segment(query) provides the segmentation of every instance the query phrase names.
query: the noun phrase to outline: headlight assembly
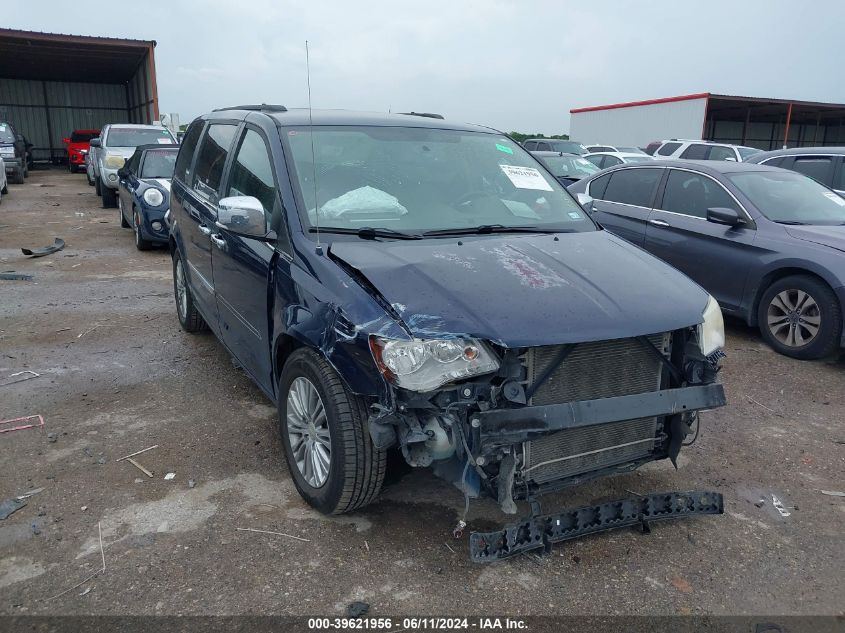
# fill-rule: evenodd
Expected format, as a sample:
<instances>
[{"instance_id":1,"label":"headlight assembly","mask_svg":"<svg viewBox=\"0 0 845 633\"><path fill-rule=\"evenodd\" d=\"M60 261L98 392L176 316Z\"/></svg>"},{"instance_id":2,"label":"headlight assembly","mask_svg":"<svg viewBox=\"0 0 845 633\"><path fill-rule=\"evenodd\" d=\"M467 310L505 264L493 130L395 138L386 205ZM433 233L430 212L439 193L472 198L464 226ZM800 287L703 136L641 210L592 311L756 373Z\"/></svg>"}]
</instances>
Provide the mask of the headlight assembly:
<instances>
[{"instance_id":1,"label":"headlight assembly","mask_svg":"<svg viewBox=\"0 0 845 633\"><path fill-rule=\"evenodd\" d=\"M496 371L499 366L498 361L482 342L472 339L455 339L433 340L415 339L410 341L387 339L375 336L370 336L370 347L377 367L386 378L398 387L421 392L430 391L450 382L469 377Z\"/></svg>"},{"instance_id":2,"label":"headlight assembly","mask_svg":"<svg viewBox=\"0 0 845 633\"><path fill-rule=\"evenodd\" d=\"M700 350L704 356L709 356L714 352L723 348L725 343L724 324L723 317L718 303L711 295L703 313L703 321L697 328L697 333Z\"/></svg>"},{"instance_id":3,"label":"headlight assembly","mask_svg":"<svg viewBox=\"0 0 845 633\"><path fill-rule=\"evenodd\" d=\"M146 203L153 207L158 206L162 204L164 200L163 194L157 188L151 187L144 192L143 197Z\"/></svg>"},{"instance_id":4,"label":"headlight assembly","mask_svg":"<svg viewBox=\"0 0 845 633\"><path fill-rule=\"evenodd\" d=\"M109 169L119 169L124 166L126 160L123 156L114 154L107 154L104 159L104 166Z\"/></svg>"}]
</instances>

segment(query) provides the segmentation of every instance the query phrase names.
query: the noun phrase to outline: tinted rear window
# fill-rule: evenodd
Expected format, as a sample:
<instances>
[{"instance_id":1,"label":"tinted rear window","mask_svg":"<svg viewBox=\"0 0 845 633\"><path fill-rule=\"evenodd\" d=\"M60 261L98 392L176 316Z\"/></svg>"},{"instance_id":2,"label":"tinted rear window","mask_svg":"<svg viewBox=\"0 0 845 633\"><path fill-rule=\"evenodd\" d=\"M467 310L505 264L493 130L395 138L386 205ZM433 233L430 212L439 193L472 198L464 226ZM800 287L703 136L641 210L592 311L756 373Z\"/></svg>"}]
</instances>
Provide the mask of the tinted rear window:
<instances>
[{"instance_id":1,"label":"tinted rear window","mask_svg":"<svg viewBox=\"0 0 845 633\"><path fill-rule=\"evenodd\" d=\"M647 207L651 206L654 191L661 174L661 169L637 168L639 169L623 169L613 172L609 183L604 193L603 200L617 202L632 205Z\"/></svg>"},{"instance_id":2,"label":"tinted rear window","mask_svg":"<svg viewBox=\"0 0 845 633\"><path fill-rule=\"evenodd\" d=\"M661 155L666 156L670 155L681 146L681 143L671 142L673 143L666 143L657 150L657 154Z\"/></svg>"}]
</instances>

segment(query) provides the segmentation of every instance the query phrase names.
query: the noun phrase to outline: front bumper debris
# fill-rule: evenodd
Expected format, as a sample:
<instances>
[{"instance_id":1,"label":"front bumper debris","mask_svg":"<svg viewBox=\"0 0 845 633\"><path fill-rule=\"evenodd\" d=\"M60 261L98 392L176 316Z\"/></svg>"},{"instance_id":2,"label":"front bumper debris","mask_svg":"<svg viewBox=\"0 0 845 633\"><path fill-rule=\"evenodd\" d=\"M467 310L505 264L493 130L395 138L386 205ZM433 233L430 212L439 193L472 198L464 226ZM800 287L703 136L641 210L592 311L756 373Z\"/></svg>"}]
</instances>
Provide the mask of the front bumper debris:
<instances>
[{"instance_id":1,"label":"front bumper debris","mask_svg":"<svg viewBox=\"0 0 845 633\"><path fill-rule=\"evenodd\" d=\"M646 533L650 522L698 515L724 514L723 498L720 493L709 491L686 491L652 494L587 506L551 515L535 516L497 531L484 533L474 532L470 534L470 557L473 562L488 562L502 559L524 552L540 548L551 549L551 544L621 527L640 526Z\"/></svg>"}]
</instances>

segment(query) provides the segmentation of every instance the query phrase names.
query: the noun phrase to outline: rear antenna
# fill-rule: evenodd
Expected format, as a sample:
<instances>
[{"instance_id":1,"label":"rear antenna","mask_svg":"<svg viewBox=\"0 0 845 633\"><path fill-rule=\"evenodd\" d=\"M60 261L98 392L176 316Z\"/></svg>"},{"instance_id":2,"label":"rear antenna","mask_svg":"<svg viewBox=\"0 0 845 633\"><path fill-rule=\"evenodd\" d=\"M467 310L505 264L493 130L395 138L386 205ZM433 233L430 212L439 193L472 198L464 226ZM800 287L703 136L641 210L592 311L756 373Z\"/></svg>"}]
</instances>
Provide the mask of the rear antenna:
<instances>
[{"instance_id":1,"label":"rear antenna","mask_svg":"<svg viewBox=\"0 0 845 633\"><path fill-rule=\"evenodd\" d=\"M305 41L306 55L306 69L308 97L309 131L311 145L312 163L312 175L314 190L315 218L315 224L317 240L317 244L315 250L318 255L322 255L323 251L320 239L319 214L320 211L317 197L318 193L316 161L314 143L314 136L312 110L310 74L310 62L308 40Z\"/></svg>"}]
</instances>

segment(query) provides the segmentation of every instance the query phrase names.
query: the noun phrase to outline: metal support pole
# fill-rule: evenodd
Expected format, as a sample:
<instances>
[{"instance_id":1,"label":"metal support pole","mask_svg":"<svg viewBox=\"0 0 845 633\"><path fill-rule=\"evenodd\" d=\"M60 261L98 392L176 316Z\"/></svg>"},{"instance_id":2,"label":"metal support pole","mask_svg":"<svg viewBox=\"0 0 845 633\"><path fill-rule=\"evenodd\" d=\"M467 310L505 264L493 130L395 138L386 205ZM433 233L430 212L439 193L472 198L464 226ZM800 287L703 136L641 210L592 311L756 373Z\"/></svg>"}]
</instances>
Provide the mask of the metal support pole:
<instances>
[{"instance_id":1,"label":"metal support pole","mask_svg":"<svg viewBox=\"0 0 845 633\"><path fill-rule=\"evenodd\" d=\"M790 127L792 112L793 108L793 104L789 103L788 107L787 116L785 127L783 149L787 149L788 145L788 139Z\"/></svg>"}]
</instances>

